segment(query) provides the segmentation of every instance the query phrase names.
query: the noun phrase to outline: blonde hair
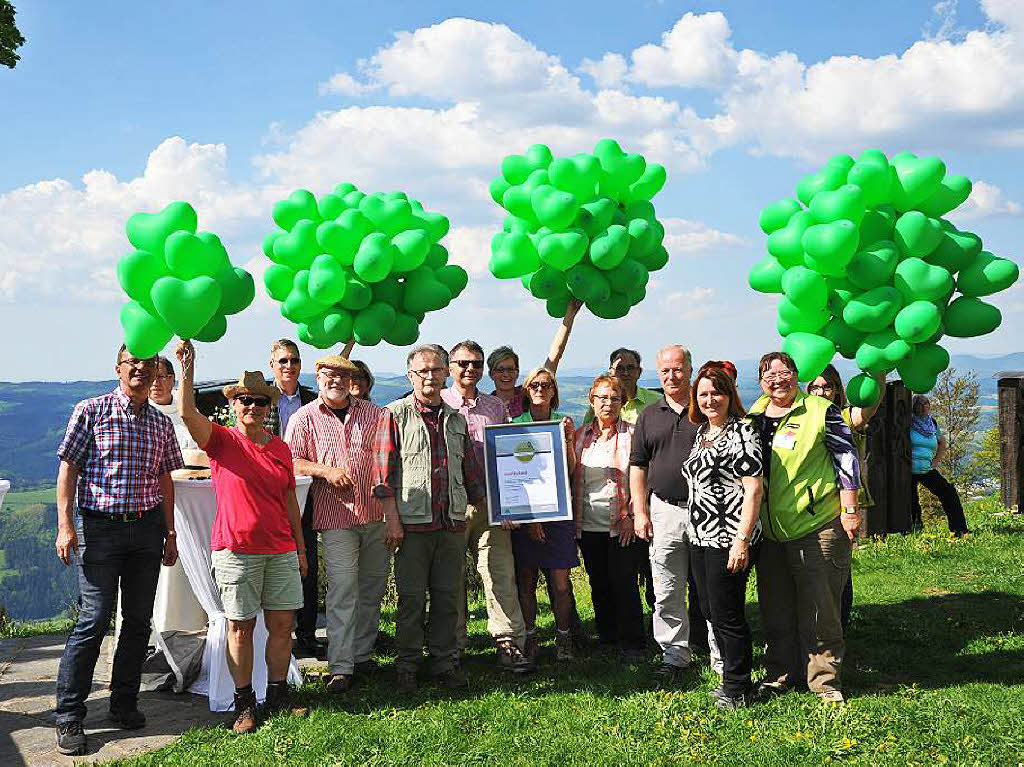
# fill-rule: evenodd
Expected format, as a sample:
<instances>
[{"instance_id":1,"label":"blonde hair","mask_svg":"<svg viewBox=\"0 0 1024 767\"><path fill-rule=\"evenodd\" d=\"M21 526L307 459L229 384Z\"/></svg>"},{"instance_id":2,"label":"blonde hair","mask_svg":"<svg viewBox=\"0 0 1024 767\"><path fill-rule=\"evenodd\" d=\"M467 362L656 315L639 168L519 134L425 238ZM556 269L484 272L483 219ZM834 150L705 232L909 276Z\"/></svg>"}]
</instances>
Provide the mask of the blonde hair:
<instances>
[{"instance_id":1,"label":"blonde hair","mask_svg":"<svg viewBox=\"0 0 1024 767\"><path fill-rule=\"evenodd\" d=\"M542 374L549 375L553 388L553 396L550 405L553 412L559 406L559 390L557 380L555 374L548 368L541 366L530 370L523 383L522 405L524 412L529 412L531 402L529 396L528 391L531 383Z\"/></svg>"}]
</instances>

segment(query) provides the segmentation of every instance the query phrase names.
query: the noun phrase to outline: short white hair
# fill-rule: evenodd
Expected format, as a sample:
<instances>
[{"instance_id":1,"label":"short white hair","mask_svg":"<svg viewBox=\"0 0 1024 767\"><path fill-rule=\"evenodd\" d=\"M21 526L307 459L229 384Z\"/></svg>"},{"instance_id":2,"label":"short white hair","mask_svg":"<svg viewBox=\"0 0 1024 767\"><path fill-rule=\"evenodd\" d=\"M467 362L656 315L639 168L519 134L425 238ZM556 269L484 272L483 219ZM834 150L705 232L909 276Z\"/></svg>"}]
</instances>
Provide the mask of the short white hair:
<instances>
[{"instance_id":1,"label":"short white hair","mask_svg":"<svg viewBox=\"0 0 1024 767\"><path fill-rule=\"evenodd\" d=\"M670 353L675 352L681 353L685 359L688 366L692 371L692 359L691 352L683 346L678 344L670 344L659 349L656 356L656 362L660 362L662 358Z\"/></svg>"}]
</instances>

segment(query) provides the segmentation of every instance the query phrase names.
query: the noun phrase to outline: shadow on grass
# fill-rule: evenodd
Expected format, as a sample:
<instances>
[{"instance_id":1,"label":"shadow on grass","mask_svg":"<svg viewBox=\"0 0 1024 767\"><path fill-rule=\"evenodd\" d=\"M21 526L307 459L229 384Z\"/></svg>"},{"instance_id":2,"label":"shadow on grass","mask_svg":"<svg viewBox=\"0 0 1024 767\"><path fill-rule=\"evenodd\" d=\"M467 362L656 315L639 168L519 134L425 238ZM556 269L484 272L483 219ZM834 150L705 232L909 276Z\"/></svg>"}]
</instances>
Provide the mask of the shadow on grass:
<instances>
[{"instance_id":1,"label":"shadow on grass","mask_svg":"<svg viewBox=\"0 0 1024 767\"><path fill-rule=\"evenodd\" d=\"M946 594L915 598L895 603L858 605L847 636L847 666L843 674L850 690L887 692L897 686L915 684L926 689L973 683L1020 684L1024 681L1024 649L1000 649L999 634L1024 631L1024 597L1000 592Z\"/></svg>"}]
</instances>

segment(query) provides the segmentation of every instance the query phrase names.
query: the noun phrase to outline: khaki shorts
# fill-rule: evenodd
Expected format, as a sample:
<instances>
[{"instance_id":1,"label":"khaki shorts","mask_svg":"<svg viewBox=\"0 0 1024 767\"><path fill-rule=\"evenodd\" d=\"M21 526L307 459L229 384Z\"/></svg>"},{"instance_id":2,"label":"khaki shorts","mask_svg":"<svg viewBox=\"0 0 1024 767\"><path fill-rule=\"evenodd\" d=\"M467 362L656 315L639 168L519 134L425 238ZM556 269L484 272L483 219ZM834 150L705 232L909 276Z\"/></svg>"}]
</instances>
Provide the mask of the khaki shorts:
<instances>
[{"instance_id":1,"label":"khaki shorts","mask_svg":"<svg viewBox=\"0 0 1024 767\"><path fill-rule=\"evenodd\" d=\"M302 608L304 601L296 551L277 554L238 554L226 549L212 551L212 561L215 579L220 591L224 611L228 619L235 621L244 621L253 618L259 610L293 610Z\"/></svg>"}]
</instances>

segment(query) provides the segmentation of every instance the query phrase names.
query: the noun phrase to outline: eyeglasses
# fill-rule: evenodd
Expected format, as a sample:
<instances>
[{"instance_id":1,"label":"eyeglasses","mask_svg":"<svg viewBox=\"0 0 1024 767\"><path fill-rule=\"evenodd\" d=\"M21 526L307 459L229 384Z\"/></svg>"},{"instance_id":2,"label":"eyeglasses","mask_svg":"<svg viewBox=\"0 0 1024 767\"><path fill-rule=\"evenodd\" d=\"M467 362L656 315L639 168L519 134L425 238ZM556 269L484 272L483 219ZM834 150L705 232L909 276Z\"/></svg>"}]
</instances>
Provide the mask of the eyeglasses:
<instances>
[{"instance_id":1,"label":"eyeglasses","mask_svg":"<svg viewBox=\"0 0 1024 767\"><path fill-rule=\"evenodd\" d=\"M244 395L240 395L235 399L244 406L266 407L270 405L270 400L268 397Z\"/></svg>"},{"instance_id":2,"label":"eyeglasses","mask_svg":"<svg viewBox=\"0 0 1024 767\"><path fill-rule=\"evenodd\" d=\"M169 380L173 381L176 377L172 375L159 374L154 377L154 380L162 381Z\"/></svg>"},{"instance_id":3,"label":"eyeglasses","mask_svg":"<svg viewBox=\"0 0 1024 767\"><path fill-rule=\"evenodd\" d=\"M830 385L813 385L813 384L808 387L808 392L833 392L834 388Z\"/></svg>"},{"instance_id":4,"label":"eyeglasses","mask_svg":"<svg viewBox=\"0 0 1024 767\"><path fill-rule=\"evenodd\" d=\"M554 388L553 384L549 382L533 382L528 387L530 391L539 392L546 391L550 390Z\"/></svg>"},{"instance_id":5,"label":"eyeglasses","mask_svg":"<svg viewBox=\"0 0 1024 767\"><path fill-rule=\"evenodd\" d=\"M689 377L690 370L687 368L681 368L677 367L675 368L660 368L658 372L663 376L669 376L676 375L685 377Z\"/></svg>"},{"instance_id":6,"label":"eyeglasses","mask_svg":"<svg viewBox=\"0 0 1024 767\"><path fill-rule=\"evenodd\" d=\"M132 357L121 359L118 364L126 364L133 368L148 368L156 365L156 358L140 359Z\"/></svg>"},{"instance_id":7,"label":"eyeglasses","mask_svg":"<svg viewBox=\"0 0 1024 767\"><path fill-rule=\"evenodd\" d=\"M773 374L771 373L767 373L762 376L762 380L766 383L770 384L773 383L781 383L791 381L794 375L793 372L789 370Z\"/></svg>"},{"instance_id":8,"label":"eyeglasses","mask_svg":"<svg viewBox=\"0 0 1024 767\"><path fill-rule=\"evenodd\" d=\"M354 374L350 376L353 383L367 383L368 379L365 375L361 374Z\"/></svg>"},{"instance_id":9,"label":"eyeglasses","mask_svg":"<svg viewBox=\"0 0 1024 767\"><path fill-rule=\"evenodd\" d=\"M328 380L343 380L352 378L351 374L347 371L340 371L327 368L322 368L318 373Z\"/></svg>"},{"instance_id":10,"label":"eyeglasses","mask_svg":"<svg viewBox=\"0 0 1024 767\"><path fill-rule=\"evenodd\" d=\"M592 399L599 402L616 403L621 402L622 398L617 395L593 395Z\"/></svg>"},{"instance_id":11,"label":"eyeglasses","mask_svg":"<svg viewBox=\"0 0 1024 767\"><path fill-rule=\"evenodd\" d=\"M439 378L443 377L446 371L441 367L431 367L433 368L415 369L411 369L410 372L413 373L422 379L433 378Z\"/></svg>"},{"instance_id":12,"label":"eyeglasses","mask_svg":"<svg viewBox=\"0 0 1024 767\"><path fill-rule=\"evenodd\" d=\"M275 361L281 366L290 364L293 365L301 365L301 359L297 357L287 357L285 358L280 358Z\"/></svg>"},{"instance_id":13,"label":"eyeglasses","mask_svg":"<svg viewBox=\"0 0 1024 767\"><path fill-rule=\"evenodd\" d=\"M496 367L491 370L492 375L504 376L509 375L517 375L519 371L517 367L509 368Z\"/></svg>"},{"instance_id":14,"label":"eyeglasses","mask_svg":"<svg viewBox=\"0 0 1024 767\"><path fill-rule=\"evenodd\" d=\"M451 364L459 366L463 371L471 367L475 370L482 370L484 364L483 360L451 360Z\"/></svg>"}]
</instances>

